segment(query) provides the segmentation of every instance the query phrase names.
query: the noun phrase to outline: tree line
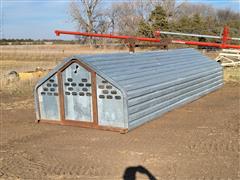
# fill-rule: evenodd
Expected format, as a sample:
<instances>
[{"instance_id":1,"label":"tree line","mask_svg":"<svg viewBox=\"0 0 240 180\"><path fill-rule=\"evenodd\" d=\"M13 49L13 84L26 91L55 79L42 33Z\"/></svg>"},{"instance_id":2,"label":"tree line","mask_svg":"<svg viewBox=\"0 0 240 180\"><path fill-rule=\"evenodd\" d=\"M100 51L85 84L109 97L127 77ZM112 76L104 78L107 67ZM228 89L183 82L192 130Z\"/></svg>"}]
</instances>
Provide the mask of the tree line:
<instances>
[{"instance_id":1,"label":"tree line","mask_svg":"<svg viewBox=\"0 0 240 180\"><path fill-rule=\"evenodd\" d=\"M86 32L120 34L137 36L154 37L154 32L157 30L190 33L214 35L220 35L222 28L226 25L231 28L230 35L233 37L238 37L240 33L240 13L232 11L231 9L217 9L209 5L198 3L198 4L185 1L178 3L174 0L130 0L122 2L115 1L109 5L106 5L106 1L102 0L74 0L70 2L69 9L71 19L77 25L77 30ZM185 37L185 39L195 39L192 37Z\"/></svg>"},{"instance_id":2,"label":"tree line","mask_svg":"<svg viewBox=\"0 0 240 180\"><path fill-rule=\"evenodd\" d=\"M37 40L31 39L8 39L2 38L4 39L0 39L0 45L42 45L47 43L58 44L78 44L78 41L76 40L64 40L48 39Z\"/></svg>"}]
</instances>

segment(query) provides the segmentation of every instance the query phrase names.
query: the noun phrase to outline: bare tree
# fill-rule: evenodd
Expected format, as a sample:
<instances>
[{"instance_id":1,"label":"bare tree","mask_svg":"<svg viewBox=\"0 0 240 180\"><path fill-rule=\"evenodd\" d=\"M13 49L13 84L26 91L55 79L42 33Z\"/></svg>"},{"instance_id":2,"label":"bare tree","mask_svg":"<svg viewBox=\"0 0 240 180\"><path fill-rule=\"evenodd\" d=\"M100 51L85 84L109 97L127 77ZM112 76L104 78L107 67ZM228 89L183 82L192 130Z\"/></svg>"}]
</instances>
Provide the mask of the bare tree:
<instances>
[{"instance_id":1,"label":"bare tree","mask_svg":"<svg viewBox=\"0 0 240 180\"><path fill-rule=\"evenodd\" d=\"M136 1L132 0L134 1L129 2L133 4L133 8L134 8L136 12L136 16L137 15L141 17L141 19L147 20L148 19L151 12L154 8L154 7L151 1L149 0L138 0Z\"/></svg>"},{"instance_id":2,"label":"bare tree","mask_svg":"<svg viewBox=\"0 0 240 180\"><path fill-rule=\"evenodd\" d=\"M97 24L95 29L97 30L94 32L101 33L105 33L109 32L111 25L111 20L108 15L107 13L105 14L104 14L100 17L98 18L98 22L95 24Z\"/></svg>"},{"instance_id":3,"label":"bare tree","mask_svg":"<svg viewBox=\"0 0 240 180\"><path fill-rule=\"evenodd\" d=\"M216 12L214 8L212 6L204 4L199 3L197 4L186 2L184 2L178 7L177 12L177 17L189 16L193 16L194 14L198 14L202 17L207 17L211 16L212 17L216 16Z\"/></svg>"},{"instance_id":4,"label":"bare tree","mask_svg":"<svg viewBox=\"0 0 240 180\"><path fill-rule=\"evenodd\" d=\"M71 1L69 8L70 14L72 18L73 21L78 25L80 30L83 30L87 32L96 32L99 30L97 29L99 26L99 20L103 14L102 13L100 6L102 1L100 0L73 0L75 1Z\"/></svg>"},{"instance_id":5,"label":"bare tree","mask_svg":"<svg viewBox=\"0 0 240 180\"><path fill-rule=\"evenodd\" d=\"M111 8L107 9L107 15L109 19L110 23L109 26L109 30L111 34L115 33L115 31L117 24L118 17L119 11L118 13L118 8L114 8L114 5L112 5Z\"/></svg>"},{"instance_id":6,"label":"bare tree","mask_svg":"<svg viewBox=\"0 0 240 180\"><path fill-rule=\"evenodd\" d=\"M227 8L225 9L221 9L217 10L217 17L220 22L225 23L229 21L237 19L239 20L240 16L240 13L236 13L231 10L232 9Z\"/></svg>"},{"instance_id":7,"label":"bare tree","mask_svg":"<svg viewBox=\"0 0 240 180\"><path fill-rule=\"evenodd\" d=\"M108 11L112 12L109 14L112 15L111 18L112 26L114 26L114 31L119 33L122 34L135 35L136 31L137 28L139 23L142 18L137 14L133 4L128 2L123 2L121 3L113 3L110 10Z\"/></svg>"}]
</instances>

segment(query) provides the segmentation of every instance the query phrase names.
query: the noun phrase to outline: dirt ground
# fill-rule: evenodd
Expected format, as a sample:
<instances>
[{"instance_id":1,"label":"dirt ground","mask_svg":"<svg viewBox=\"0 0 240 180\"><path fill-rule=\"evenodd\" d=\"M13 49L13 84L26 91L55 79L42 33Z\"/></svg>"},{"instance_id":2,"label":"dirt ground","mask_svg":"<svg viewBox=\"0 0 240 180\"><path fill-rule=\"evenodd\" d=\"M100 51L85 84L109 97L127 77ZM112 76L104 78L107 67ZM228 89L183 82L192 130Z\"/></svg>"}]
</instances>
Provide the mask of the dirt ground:
<instances>
[{"instance_id":1,"label":"dirt ground","mask_svg":"<svg viewBox=\"0 0 240 180\"><path fill-rule=\"evenodd\" d=\"M0 116L0 179L95 179L107 180L124 179L134 179L134 175L139 179L160 179L167 180L178 179L183 180L187 179L196 180L232 180L239 179L239 131L240 109L240 83L239 68L225 68L224 75L225 84L223 88L185 106L177 109L126 134L75 127L44 124L35 124L35 118L34 103L32 95L32 89L36 80L25 82L15 82L5 87L1 81L0 92L0 107L1 111ZM34 46L28 47L20 46L14 47L5 49L0 67L0 74L13 70L20 71L33 70L37 67L55 67L55 59L59 60L74 53L88 53L76 46L51 46L51 48ZM214 59L217 55L213 53L208 55ZM236 82L226 82L232 80Z\"/></svg>"},{"instance_id":2,"label":"dirt ground","mask_svg":"<svg viewBox=\"0 0 240 180\"><path fill-rule=\"evenodd\" d=\"M172 111L159 118L136 129L126 134L121 134L114 132L105 131L75 127L43 124L34 123L35 118L33 102L33 98L17 97L1 97L1 139L0 162L0 179L112 179L134 179L135 171L137 179L148 179L147 175L154 179L165 179L228 180L234 180L239 178L239 140L240 98L240 83L225 83L223 88L185 106Z\"/></svg>"}]
</instances>

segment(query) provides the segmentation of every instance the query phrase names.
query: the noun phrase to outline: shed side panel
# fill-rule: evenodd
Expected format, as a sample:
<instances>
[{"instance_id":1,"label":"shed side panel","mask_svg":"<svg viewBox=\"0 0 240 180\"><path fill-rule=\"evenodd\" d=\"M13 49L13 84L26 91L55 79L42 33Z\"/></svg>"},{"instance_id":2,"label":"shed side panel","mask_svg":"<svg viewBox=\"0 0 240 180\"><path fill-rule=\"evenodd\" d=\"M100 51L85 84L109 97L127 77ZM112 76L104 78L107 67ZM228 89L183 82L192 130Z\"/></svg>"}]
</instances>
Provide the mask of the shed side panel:
<instances>
[{"instance_id":1,"label":"shed side panel","mask_svg":"<svg viewBox=\"0 0 240 180\"><path fill-rule=\"evenodd\" d=\"M159 84L157 89L150 91L149 92L147 88L141 89L142 91L146 90L148 93L129 99L129 125L130 129L135 127L161 115L162 114L171 110L181 105L194 100L204 95L213 91L222 86L223 82L222 72L220 68L216 68L204 73L199 73L196 75L189 76L185 78L177 78L171 81ZM148 88L151 89L151 87Z\"/></svg>"},{"instance_id":2,"label":"shed side panel","mask_svg":"<svg viewBox=\"0 0 240 180\"><path fill-rule=\"evenodd\" d=\"M89 72L78 64L77 63L73 63L67 67L62 73L64 100L65 119L70 120L82 121L91 122L93 121L92 106L92 99L91 78L91 73Z\"/></svg>"},{"instance_id":3,"label":"shed side panel","mask_svg":"<svg viewBox=\"0 0 240 180\"><path fill-rule=\"evenodd\" d=\"M83 61L96 70L99 75L103 74L114 82L125 91L127 97L128 111L129 129L136 127L164 113L185 103L190 102L200 97L221 87L223 83L222 68L218 63L204 56L199 51L189 48L185 49L170 50L163 52L159 51L131 54L119 54L103 55L83 57Z\"/></svg>"},{"instance_id":4,"label":"shed side panel","mask_svg":"<svg viewBox=\"0 0 240 180\"><path fill-rule=\"evenodd\" d=\"M118 89L110 83L101 77L97 75L97 96L98 116L98 121L99 125L104 126L109 126L114 127L125 128L124 119L124 115L123 96L120 90Z\"/></svg>"},{"instance_id":5,"label":"shed side panel","mask_svg":"<svg viewBox=\"0 0 240 180\"><path fill-rule=\"evenodd\" d=\"M40 114L40 120L55 120L60 121L59 101L58 80L56 74L48 79L39 87L38 86L37 92Z\"/></svg>"}]
</instances>

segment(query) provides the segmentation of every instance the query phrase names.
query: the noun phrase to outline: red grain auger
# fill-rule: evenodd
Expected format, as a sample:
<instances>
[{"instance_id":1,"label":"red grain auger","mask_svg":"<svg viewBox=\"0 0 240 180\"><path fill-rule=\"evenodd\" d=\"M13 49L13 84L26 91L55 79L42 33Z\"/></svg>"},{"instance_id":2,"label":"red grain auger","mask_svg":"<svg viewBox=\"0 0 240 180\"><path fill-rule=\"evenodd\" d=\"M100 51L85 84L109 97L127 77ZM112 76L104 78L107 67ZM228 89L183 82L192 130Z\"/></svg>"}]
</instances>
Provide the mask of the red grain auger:
<instances>
[{"instance_id":1,"label":"red grain auger","mask_svg":"<svg viewBox=\"0 0 240 180\"><path fill-rule=\"evenodd\" d=\"M229 36L229 29L226 25L223 30L223 33L219 36L207 35L193 34L176 32L158 31L155 32L155 38L140 37L134 36L121 35L103 34L94 33L82 32L64 31L60 30L56 30L55 33L58 37L62 34L71 35L75 35L93 37L107 38L118 39L122 39L127 41L129 45L130 50L134 49L136 40L137 41L142 41L154 43L158 43L163 46L166 47L168 43L181 44L192 45L208 47L212 47L224 49L240 49L240 45L230 44L228 44L228 41L232 40L236 41L240 41L240 38L234 38ZM160 39L160 34L172 35L179 36L184 36L199 37L206 38L221 39L221 43L209 42L189 41L182 40L176 39L171 39L166 41L165 39Z\"/></svg>"}]
</instances>

